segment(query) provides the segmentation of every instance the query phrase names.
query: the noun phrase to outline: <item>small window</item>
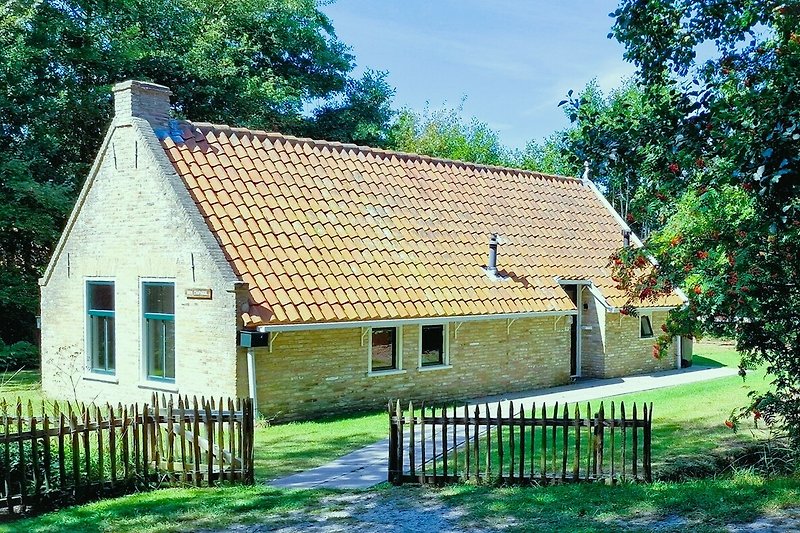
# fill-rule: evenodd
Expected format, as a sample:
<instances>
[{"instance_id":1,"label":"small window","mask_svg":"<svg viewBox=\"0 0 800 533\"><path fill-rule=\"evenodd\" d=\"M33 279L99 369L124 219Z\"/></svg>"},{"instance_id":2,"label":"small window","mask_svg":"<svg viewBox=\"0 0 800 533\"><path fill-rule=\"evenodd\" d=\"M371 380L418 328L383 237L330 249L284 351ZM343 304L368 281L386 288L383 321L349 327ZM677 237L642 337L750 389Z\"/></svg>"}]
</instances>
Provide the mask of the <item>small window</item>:
<instances>
[{"instance_id":1,"label":"small window","mask_svg":"<svg viewBox=\"0 0 800 533\"><path fill-rule=\"evenodd\" d=\"M640 338L650 338L654 336L650 317L645 315L640 315Z\"/></svg>"},{"instance_id":2,"label":"small window","mask_svg":"<svg viewBox=\"0 0 800 533\"><path fill-rule=\"evenodd\" d=\"M371 338L371 371L380 371L393 370L398 368L397 361L397 329L393 327L387 328L373 328Z\"/></svg>"},{"instance_id":3,"label":"small window","mask_svg":"<svg viewBox=\"0 0 800 533\"><path fill-rule=\"evenodd\" d=\"M143 292L144 344L145 348L146 370L148 379L175 381L175 341L174 310L174 283L143 283Z\"/></svg>"},{"instance_id":4,"label":"small window","mask_svg":"<svg viewBox=\"0 0 800 533\"><path fill-rule=\"evenodd\" d=\"M115 373L115 317L114 282L89 281L87 285L87 345L89 356L89 364L92 372L111 374Z\"/></svg>"},{"instance_id":5,"label":"small window","mask_svg":"<svg viewBox=\"0 0 800 533\"><path fill-rule=\"evenodd\" d=\"M421 332L420 363L422 367L433 366L440 366L446 364L446 350L445 329L444 325L422 325Z\"/></svg>"}]
</instances>

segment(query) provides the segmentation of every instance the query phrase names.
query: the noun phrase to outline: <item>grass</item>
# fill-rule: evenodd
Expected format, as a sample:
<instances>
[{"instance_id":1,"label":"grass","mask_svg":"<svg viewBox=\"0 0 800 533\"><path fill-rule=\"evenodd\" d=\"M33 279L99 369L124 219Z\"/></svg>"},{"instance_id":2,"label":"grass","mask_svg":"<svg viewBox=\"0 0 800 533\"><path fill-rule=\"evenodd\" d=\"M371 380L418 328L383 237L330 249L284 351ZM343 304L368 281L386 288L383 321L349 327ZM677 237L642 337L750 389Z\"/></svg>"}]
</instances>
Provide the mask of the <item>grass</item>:
<instances>
[{"instance_id":1,"label":"grass","mask_svg":"<svg viewBox=\"0 0 800 533\"><path fill-rule=\"evenodd\" d=\"M21 398L24 403L31 401L35 404L40 404L44 398L41 391L41 378L39 370L20 370L0 373L0 401L4 400L10 404L16 403L17 398Z\"/></svg>"},{"instance_id":2,"label":"grass","mask_svg":"<svg viewBox=\"0 0 800 533\"><path fill-rule=\"evenodd\" d=\"M388 434L388 418L384 410L380 412L338 417L257 428L255 435L256 446L255 453L255 468L256 476L259 480L272 479L319 466L347 453L386 438Z\"/></svg>"},{"instance_id":3,"label":"grass","mask_svg":"<svg viewBox=\"0 0 800 533\"><path fill-rule=\"evenodd\" d=\"M565 485L544 488L538 487L487 488L462 485L450 487L440 493L446 503L463 508L469 526L484 527L511 525L511 530L520 529L528 531L606 531L627 528L643 531L659 530L676 531L720 531L726 524L750 521L768 511L797 505L800 494L800 478L778 478L767 480L759 476L744 472L726 478L699 480L680 483L624 484L611 487L597 484Z\"/></svg>"},{"instance_id":4,"label":"grass","mask_svg":"<svg viewBox=\"0 0 800 533\"><path fill-rule=\"evenodd\" d=\"M161 533L223 528L232 524L245 524L257 522L266 515L281 515L296 510L314 506L324 493L320 491L287 491L261 486L200 489L166 489L105 500L67 508L40 516L0 525L0 532L25 531L31 533L80 532L104 532L125 533L156 532Z\"/></svg>"}]
</instances>

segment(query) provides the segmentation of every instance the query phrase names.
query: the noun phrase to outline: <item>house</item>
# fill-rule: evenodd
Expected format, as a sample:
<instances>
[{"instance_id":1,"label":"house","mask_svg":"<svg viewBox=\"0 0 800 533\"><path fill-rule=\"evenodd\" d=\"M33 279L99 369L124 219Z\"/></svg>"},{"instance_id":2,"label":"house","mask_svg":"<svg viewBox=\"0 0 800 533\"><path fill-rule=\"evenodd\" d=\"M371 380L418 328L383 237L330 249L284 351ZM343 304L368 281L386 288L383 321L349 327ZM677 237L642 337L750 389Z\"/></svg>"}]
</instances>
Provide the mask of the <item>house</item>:
<instances>
[{"instance_id":1,"label":"house","mask_svg":"<svg viewBox=\"0 0 800 533\"><path fill-rule=\"evenodd\" d=\"M608 377L679 367L680 342L673 357L652 358L653 337L672 308L684 302L677 293L632 317L619 314L625 298L611 278L609 255L621 247L628 227L590 181L210 124L170 120L170 89L151 83L128 81L114 86L115 116L42 281L42 383L47 395L118 401L148 400L153 391L194 395L253 396L265 416L287 419L384 405L388 398L447 400L567 383L571 376Z\"/></svg>"}]
</instances>

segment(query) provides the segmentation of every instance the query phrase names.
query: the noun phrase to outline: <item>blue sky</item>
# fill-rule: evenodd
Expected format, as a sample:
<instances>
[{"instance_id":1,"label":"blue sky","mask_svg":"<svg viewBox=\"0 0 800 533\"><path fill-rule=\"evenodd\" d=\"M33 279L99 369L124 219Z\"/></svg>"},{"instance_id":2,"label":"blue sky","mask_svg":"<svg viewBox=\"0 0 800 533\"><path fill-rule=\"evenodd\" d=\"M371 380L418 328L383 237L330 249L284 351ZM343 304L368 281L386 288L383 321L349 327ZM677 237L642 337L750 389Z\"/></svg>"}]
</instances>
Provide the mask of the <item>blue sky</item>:
<instances>
[{"instance_id":1,"label":"blue sky","mask_svg":"<svg viewBox=\"0 0 800 533\"><path fill-rule=\"evenodd\" d=\"M616 8L616 1L598 0L557 1L527 0L339 0L321 8L329 16L340 39L352 47L359 69L370 68L389 71L389 83L396 87L395 106L421 111L428 101L433 108L457 106L465 95L464 116L475 116L497 130L505 145L522 148L529 139L539 140L569 123L557 105L569 89L579 90L594 77L605 91L618 86L623 78L632 75L634 68L623 60L623 46L606 37L613 21L607 14Z\"/></svg>"}]
</instances>

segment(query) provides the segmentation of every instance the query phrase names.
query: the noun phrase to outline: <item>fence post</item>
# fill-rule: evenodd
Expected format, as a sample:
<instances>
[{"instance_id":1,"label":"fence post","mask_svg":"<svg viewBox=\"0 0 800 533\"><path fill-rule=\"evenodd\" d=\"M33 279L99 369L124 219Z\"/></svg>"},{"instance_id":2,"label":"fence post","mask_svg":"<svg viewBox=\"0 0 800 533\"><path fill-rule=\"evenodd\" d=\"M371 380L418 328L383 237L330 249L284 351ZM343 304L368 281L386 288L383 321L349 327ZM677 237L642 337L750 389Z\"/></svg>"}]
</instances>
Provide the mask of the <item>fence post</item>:
<instances>
[{"instance_id":1,"label":"fence post","mask_svg":"<svg viewBox=\"0 0 800 533\"><path fill-rule=\"evenodd\" d=\"M397 432L395 421L393 419L393 405L391 399L388 404L389 436L389 445L388 472L387 481L397 485L396 472L396 468Z\"/></svg>"},{"instance_id":2,"label":"fence post","mask_svg":"<svg viewBox=\"0 0 800 533\"><path fill-rule=\"evenodd\" d=\"M648 410L646 402L645 404L644 419L645 417L644 430L644 455L643 459L644 463L645 479L646 483L652 483L651 450L652 422L652 410L653 406L651 401Z\"/></svg>"},{"instance_id":3,"label":"fence post","mask_svg":"<svg viewBox=\"0 0 800 533\"><path fill-rule=\"evenodd\" d=\"M397 441L396 456L395 464L397 481L396 484L402 484L404 446L403 423L403 415L402 408L399 398L396 402Z\"/></svg>"}]
</instances>

